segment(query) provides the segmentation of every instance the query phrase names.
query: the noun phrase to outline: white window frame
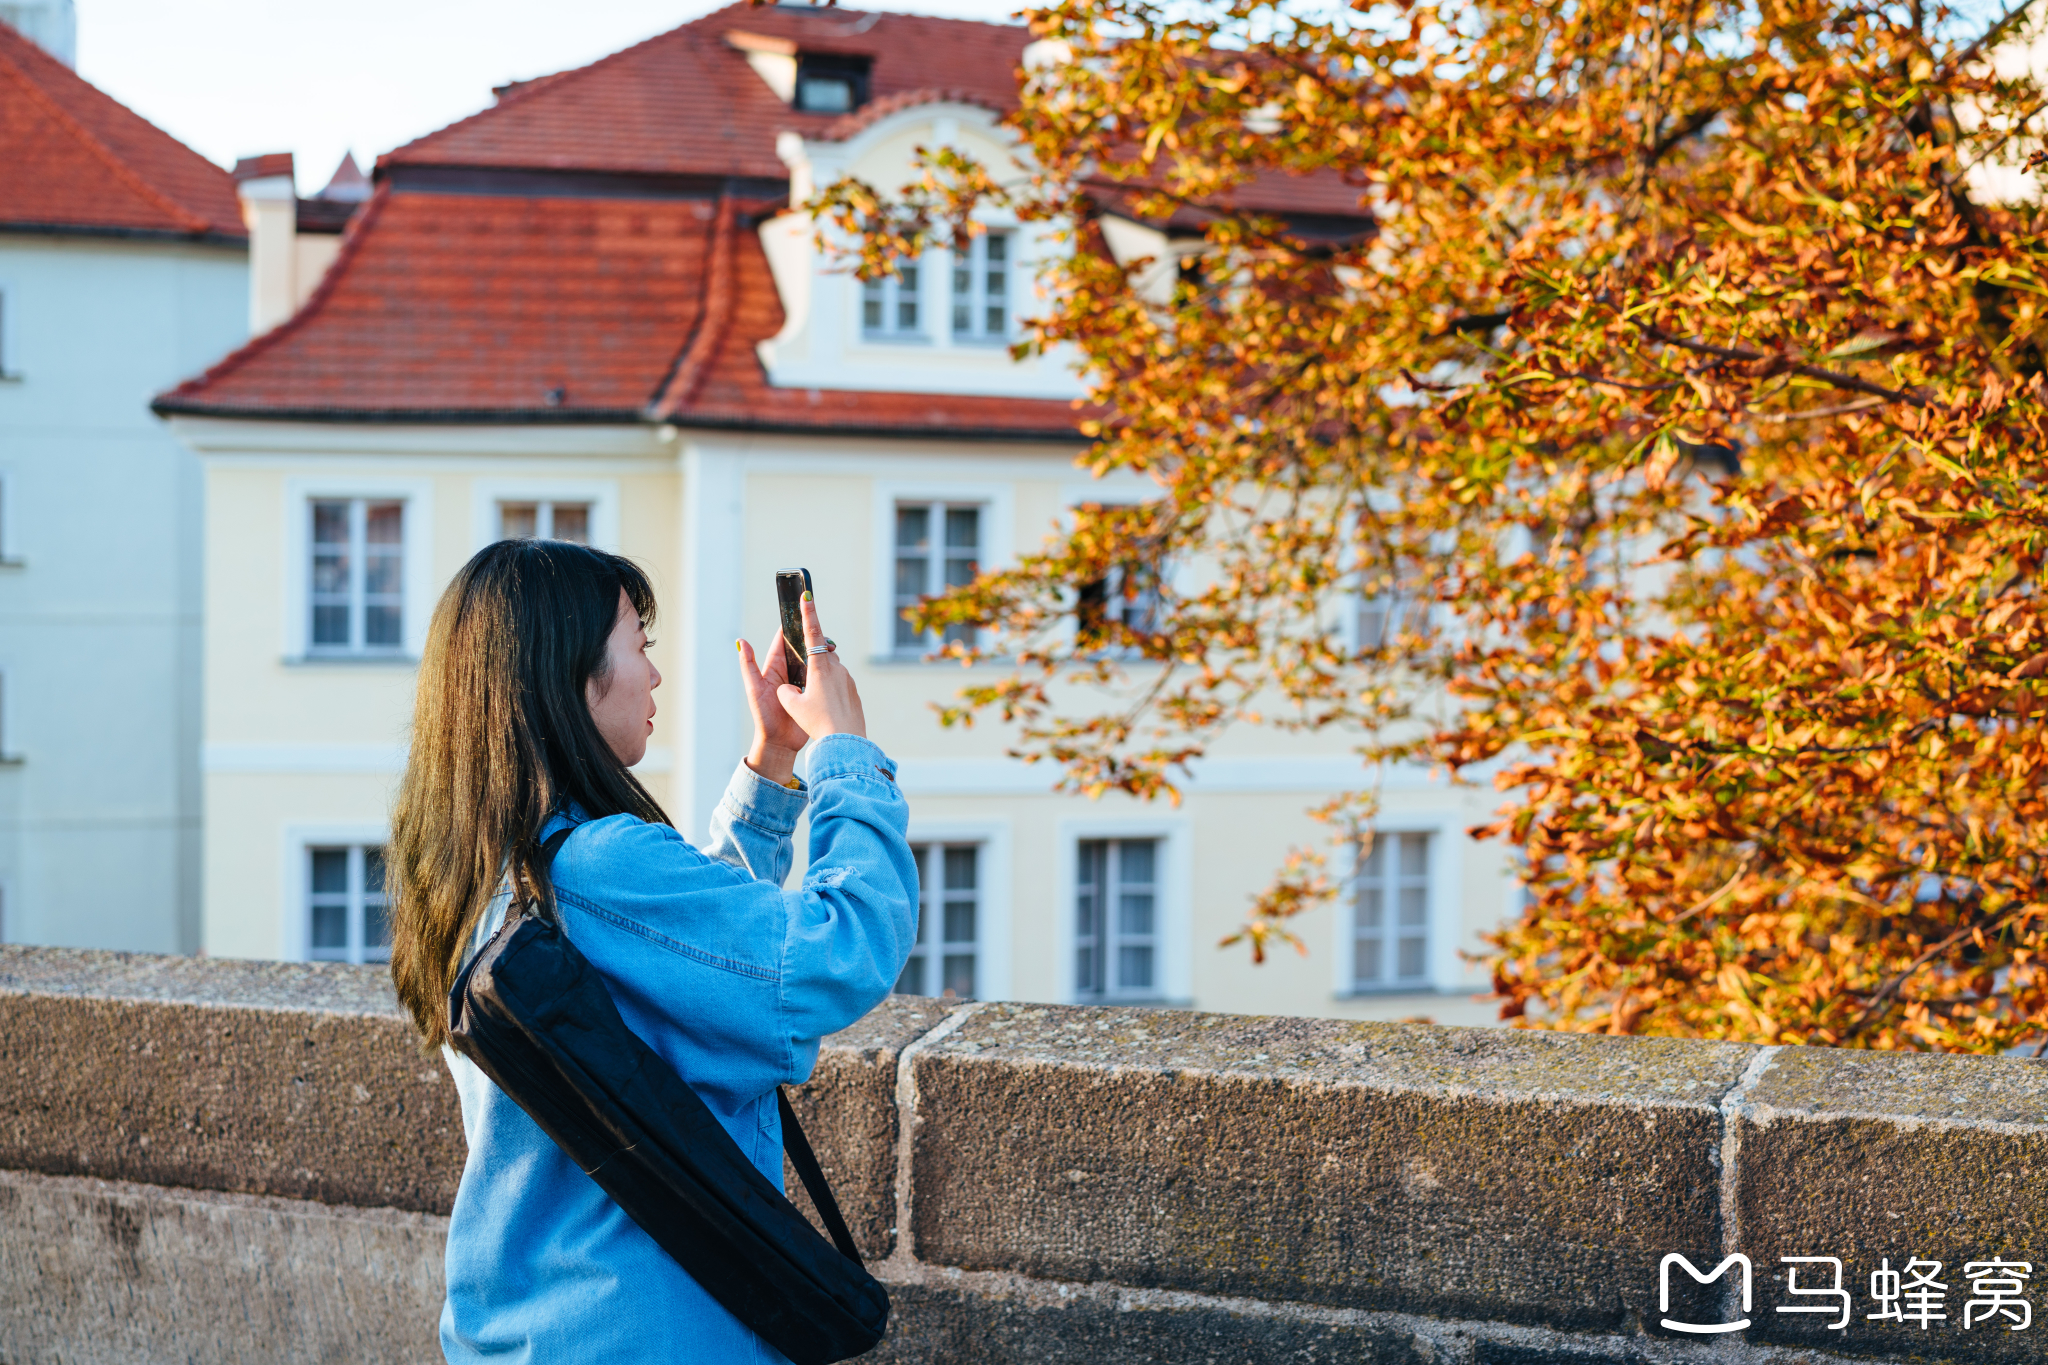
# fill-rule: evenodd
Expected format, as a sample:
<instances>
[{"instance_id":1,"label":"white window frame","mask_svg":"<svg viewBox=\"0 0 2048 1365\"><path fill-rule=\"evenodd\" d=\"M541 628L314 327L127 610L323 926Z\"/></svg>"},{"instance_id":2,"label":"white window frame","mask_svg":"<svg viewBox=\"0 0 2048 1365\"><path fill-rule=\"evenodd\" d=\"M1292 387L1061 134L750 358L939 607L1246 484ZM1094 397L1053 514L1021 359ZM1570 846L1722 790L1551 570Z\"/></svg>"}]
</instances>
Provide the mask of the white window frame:
<instances>
[{"instance_id":1,"label":"white window frame","mask_svg":"<svg viewBox=\"0 0 2048 1365\"><path fill-rule=\"evenodd\" d=\"M1016 333L1016 257L1020 234L1007 229L990 227L972 237L964 252L957 245L946 252L948 336L955 344L996 346L1007 345ZM1001 239L1004 244L1003 327L998 333L986 329L987 289L987 252L990 239ZM970 285L964 301L957 287L964 271ZM963 303L970 323L964 330L957 325Z\"/></svg>"},{"instance_id":2,"label":"white window frame","mask_svg":"<svg viewBox=\"0 0 2048 1365\"><path fill-rule=\"evenodd\" d=\"M369 822L354 822L287 826L283 833L279 942L282 961L311 962L311 850L322 847L383 845L388 849L391 840L388 824Z\"/></svg>"},{"instance_id":3,"label":"white window frame","mask_svg":"<svg viewBox=\"0 0 2048 1365\"><path fill-rule=\"evenodd\" d=\"M1102 485L1078 484L1062 486L1061 495L1064 512L1062 529L1071 531L1073 525L1072 514L1081 505L1128 506L1164 501L1164 491L1147 480L1109 482ZM1170 590L1180 586L1185 567L1171 564L1162 586ZM1129 658L1141 657L1136 651L1125 649L1106 657ZM1108 587L1113 591L1121 588L1114 572ZM1158 598L1154 594L1153 609L1157 610Z\"/></svg>"},{"instance_id":4,"label":"white window frame","mask_svg":"<svg viewBox=\"0 0 2048 1365\"><path fill-rule=\"evenodd\" d=\"M983 572L1007 567L1013 562L1014 492L1010 483L918 482L879 480L873 485L873 603L870 660L875 663L917 663L931 652L931 647L899 651L895 645L895 558L896 508L903 504L978 505L981 510L979 567Z\"/></svg>"},{"instance_id":5,"label":"white window frame","mask_svg":"<svg viewBox=\"0 0 2048 1365\"><path fill-rule=\"evenodd\" d=\"M1462 831L1471 818L1461 813L1435 810L1412 811L1388 810L1373 822L1377 835L1413 833L1429 835L1426 972L1420 980L1359 988L1353 975L1357 920L1356 876L1359 870L1358 848L1352 844L1333 851L1328 867L1344 892L1337 898L1333 941L1333 994L1340 999L1368 999L1392 995L1462 993L1469 991L1458 954L1464 935L1461 918L1461 864L1476 848Z\"/></svg>"},{"instance_id":6,"label":"white window frame","mask_svg":"<svg viewBox=\"0 0 2048 1365\"><path fill-rule=\"evenodd\" d=\"M540 479L477 479L471 484L472 552L500 539L499 504L509 502L560 503L584 503L590 507L590 546L615 553L620 549L619 514L620 503L619 484L613 480Z\"/></svg>"},{"instance_id":7,"label":"white window frame","mask_svg":"<svg viewBox=\"0 0 2048 1365\"><path fill-rule=\"evenodd\" d=\"M1190 822L1184 817L1134 818L1120 819L1081 819L1060 821L1057 828L1059 854L1058 943L1061 999L1070 1003L1149 1004L1183 1005L1192 1001L1193 917L1192 839ZM1155 987L1151 995L1082 997L1077 976L1078 936L1076 922L1080 842L1099 839L1151 839L1159 841L1155 866Z\"/></svg>"},{"instance_id":8,"label":"white window frame","mask_svg":"<svg viewBox=\"0 0 2048 1365\"><path fill-rule=\"evenodd\" d=\"M933 301L944 294L932 285L933 274L950 270L950 262L942 252L929 251L907 264L916 272L916 282L910 298L917 308L918 323L914 328L905 329L896 324L904 290L900 275L895 273L870 281L848 276L852 294L852 317L856 339L860 344L879 345L930 344L940 331L933 324ZM865 306L870 284L879 287L884 327L870 330L865 319Z\"/></svg>"},{"instance_id":9,"label":"white window frame","mask_svg":"<svg viewBox=\"0 0 2048 1365\"><path fill-rule=\"evenodd\" d=\"M912 818L906 841L913 844L977 844L981 850L977 874L981 884L977 929L975 999L984 1001L1009 999L1012 991L1012 827L1008 820L922 821Z\"/></svg>"},{"instance_id":10,"label":"white window frame","mask_svg":"<svg viewBox=\"0 0 2048 1365\"><path fill-rule=\"evenodd\" d=\"M282 575L284 658L294 664L415 663L423 648L436 585L432 560L433 484L429 479L343 477L287 479L284 492L285 563ZM311 649L311 610L312 502L331 499L398 500L405 504L401 545L403 554L401 643L398 649L355 652Z\"/></svg>"},{"instance_id":11,"label":"white window frame","mask_svg":"<svg viewBox=\"0 0 2048 1365\"><path fill-rule=\"evenodd\" d=\"M388 948L382 957L372 957L367 935L368 900L366 878L368 853L373 846L384 849L387 871L386 882L379 892L384 901L388 925L390 905L388 872L389 846L352 843L341 845L309 845L307 853L309 890L304 910L308 928L308 959L357 965L373 965L390 961ZM310 856L325 851L339 852L344 856L346 884L344 892L345 936L344 957L312 959L310 954L317 949L310 943L310 927L313 914L312 897L323 893L310 889Z\"/></svg>"}]
</instances>

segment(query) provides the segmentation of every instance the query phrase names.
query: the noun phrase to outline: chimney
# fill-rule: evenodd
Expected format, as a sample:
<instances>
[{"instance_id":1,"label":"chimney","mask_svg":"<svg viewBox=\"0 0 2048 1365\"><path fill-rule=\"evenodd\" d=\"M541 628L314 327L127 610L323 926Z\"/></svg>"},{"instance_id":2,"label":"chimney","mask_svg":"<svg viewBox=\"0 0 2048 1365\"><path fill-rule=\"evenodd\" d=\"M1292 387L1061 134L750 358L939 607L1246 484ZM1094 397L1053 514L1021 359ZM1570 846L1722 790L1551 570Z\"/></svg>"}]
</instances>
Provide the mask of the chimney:
<instances>
[{"instance_id":1,"label":"chimney","mask_svg":"<svg viewBox=\"0 0 2048 1365\"><path fill-rule=\"evenodd\" d=\"M296 277L297 201L292 153L286 152L242 158L233 170L250 239L250 335L263 334L292 315L299 299Z\"/></svg>"}]
</instances>

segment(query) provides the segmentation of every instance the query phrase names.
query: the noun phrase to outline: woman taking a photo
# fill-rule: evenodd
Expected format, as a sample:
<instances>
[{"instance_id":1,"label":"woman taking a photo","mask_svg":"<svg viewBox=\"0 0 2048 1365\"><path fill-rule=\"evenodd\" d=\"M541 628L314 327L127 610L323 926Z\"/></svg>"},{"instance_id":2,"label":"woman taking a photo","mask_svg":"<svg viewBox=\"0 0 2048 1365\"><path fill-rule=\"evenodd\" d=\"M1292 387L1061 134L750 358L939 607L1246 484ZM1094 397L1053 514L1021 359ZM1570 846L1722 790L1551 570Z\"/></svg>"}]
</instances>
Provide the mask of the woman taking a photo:
<instances>
[{"instance_id":1,"label":"woman taking a photo","mask_svg":"<svg viewBox=\"0 0 2048 1365\"><path fill-rule=\"evenodd\" d=\"M689 1083L755 1166L779 1189L783 1160L775 1088L810 1076L821 1036L856 1022L888 993L915 942L918 887L893 763L866 738L858 691L804 601L810 672L805 689L787 686L779 643L761 664L743 640L737 652L755 736L711 819L708 846L691 846L629 770L646 752L660 676L647 654L655 604L647 578L627 559L561 541L502 541L478 552L439 601L421 664L409 762L392 824L393 974L400 998L428 1042L442 1045L460 1095L468 1153L450 1222L441 1342L449 1361L770 1363L782 1359L693 1280L473 1064L447 1047L450 985L506 916L513 886L530 896L542 841L569 827L550 870L561 929L602 976L626 1024ZM809 860L800 888L785 891L795 824L809 810ZM808 784L793 776L796 753L809 743Z\"/></svg>"}]
</instances>

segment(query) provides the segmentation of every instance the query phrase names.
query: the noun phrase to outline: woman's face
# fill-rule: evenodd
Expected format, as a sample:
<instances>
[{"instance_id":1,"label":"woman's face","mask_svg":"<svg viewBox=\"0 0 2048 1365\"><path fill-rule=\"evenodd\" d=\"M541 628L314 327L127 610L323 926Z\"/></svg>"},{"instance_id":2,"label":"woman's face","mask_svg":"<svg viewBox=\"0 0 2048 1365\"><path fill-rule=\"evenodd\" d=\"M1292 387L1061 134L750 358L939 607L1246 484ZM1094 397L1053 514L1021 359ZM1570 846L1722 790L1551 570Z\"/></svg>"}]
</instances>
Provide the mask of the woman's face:
<instances>
[{"instance_id":1,"label":"woman's face","mask_svg":"<svg viewBox=\"0 0 2048 1365\"><path fill-rule=\"evenodd\" d=\"M621 762L630 768L643 759L656 711L652 693L662 680L646 651L650 642L626 592L620 589L618 614L607 642L607 667L602 677L593 677L587 685L586 695L591 714L602 737Z\"/></svg>"}]
</instances>

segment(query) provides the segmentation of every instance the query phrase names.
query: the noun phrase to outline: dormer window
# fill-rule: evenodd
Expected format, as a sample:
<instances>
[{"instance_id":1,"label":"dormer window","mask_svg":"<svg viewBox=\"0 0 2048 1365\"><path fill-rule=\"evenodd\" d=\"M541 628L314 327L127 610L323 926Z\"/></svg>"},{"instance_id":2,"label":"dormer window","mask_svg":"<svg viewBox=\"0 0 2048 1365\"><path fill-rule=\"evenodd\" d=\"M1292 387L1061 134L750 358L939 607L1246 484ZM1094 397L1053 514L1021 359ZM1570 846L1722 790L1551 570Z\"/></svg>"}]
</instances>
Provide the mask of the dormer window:
<instances>
[{"instance_id":1,"label":"dormer window","mask_svg":"<svg viewBox=\"0 0 2048 1365\"><path fill-rule=\"evenodd\" d=\"M834 114L851 112L866 102L871 59L863 56L799 53L797 57L797 72L794 107L802 111Z\"/></svg>"}]
</instances>

